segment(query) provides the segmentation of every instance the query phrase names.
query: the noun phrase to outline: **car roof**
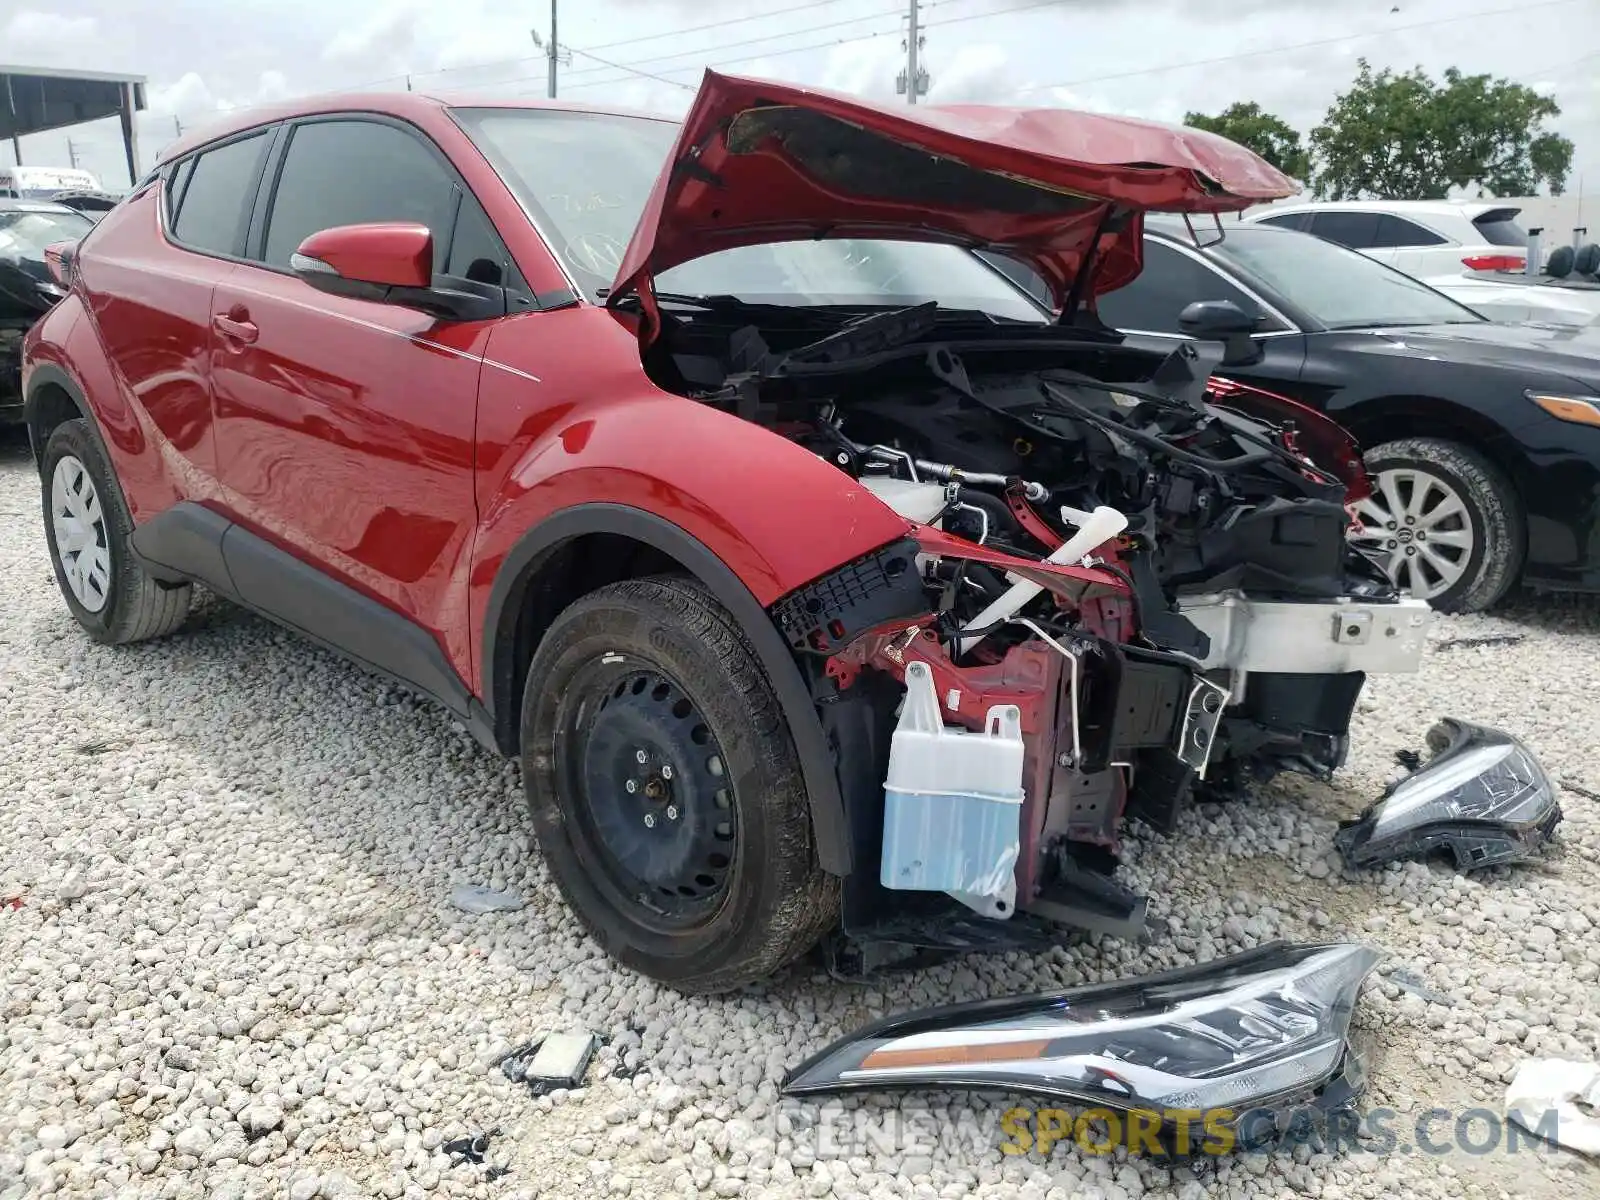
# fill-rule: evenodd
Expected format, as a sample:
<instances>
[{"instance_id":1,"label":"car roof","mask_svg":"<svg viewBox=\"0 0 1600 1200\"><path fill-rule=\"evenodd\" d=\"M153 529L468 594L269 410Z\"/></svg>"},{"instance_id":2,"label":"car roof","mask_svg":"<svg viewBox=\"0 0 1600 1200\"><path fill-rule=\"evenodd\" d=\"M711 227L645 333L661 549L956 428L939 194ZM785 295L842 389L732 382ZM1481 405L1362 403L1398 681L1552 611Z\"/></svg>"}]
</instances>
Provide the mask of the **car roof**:
<instances>
[{"instance_id":1,"label":"car roof","mask_svg":"<svg viewBox=\"0 0 1600 1200\"><path fill-rule=\"evenodd\" d=\"M182 156L203 145L257 127L306 116L348 112L369 112L414 121L444 110L462 108L542 109L657 120L677 124L675 119L658 114L602 105L514 97L422 92L356 92L318 95L235 111L168 144L158 155L157 166Z\"/></svg>"},{"instance_id":2,"label":"car roof","mask_svg":"<svg viewBox=\"0 0 1600 1200\"><path fill-rule=\"evenodd\" d=\"M1246 219L1255 220L1268 216L1307 212L1332 211L1370 211L1403 214L1465 217L1470 220L1489 212L1506 210L1514 213L1520 211L1516 206L1493 201L1409 200L1352 200L1348 201L1314 201L1277 204L1250 212Z\"/></svg>"},{"instance_id":3,"label":"car roof","mask_svg":"<svg viewBox=\"0 0 1600 1200\"><path fill-rule=\"evenodd\" d=\"M0 211L36 212L53 214L82 215L78 211L67 206L52 202L32 199L0 198Z\"/></svg>"}]
</instances>

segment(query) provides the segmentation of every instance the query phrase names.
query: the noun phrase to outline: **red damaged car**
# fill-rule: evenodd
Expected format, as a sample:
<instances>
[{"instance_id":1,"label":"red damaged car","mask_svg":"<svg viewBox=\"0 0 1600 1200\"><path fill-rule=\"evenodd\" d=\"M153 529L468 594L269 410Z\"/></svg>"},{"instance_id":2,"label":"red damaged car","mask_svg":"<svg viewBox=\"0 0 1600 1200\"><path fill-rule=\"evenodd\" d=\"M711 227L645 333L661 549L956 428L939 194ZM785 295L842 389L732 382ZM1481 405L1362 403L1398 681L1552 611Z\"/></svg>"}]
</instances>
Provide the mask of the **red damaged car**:
<instances>
[{"instance_id":1,"label":"red damaged car","mask_svg":"<svg viewBox=\"0 0 1600 1200\"><path fill-rule=\"evenodd\" d=\"M1427 615L1346 544L1346 500L1366 483L1348 438L1312 411L1211 381L1212 368L1251 328L1230 305L1195 305L1193 337L1164 358L1130 347L1095 319L1095 297L1137 275L1145 210L1214 214L1290 193L1291 183L1247 150L1197 131L1056 110L879 106L810 89L708 74L685 122L514 101L455 103L415 94L322 98L246 113L168 148L158 168L74 248L53 258L68 295L28 336L24 384L52 557L67 607L95 640L123 644L177 630L197 582L436 699L486 746L520 761L542 851L562 892L597 940L626 965L686 990L718 990L764 976L822 941L841 972L931 953L1049 945L1067 926L1134 933L1146 904L1115 879L1121 826L1131 816L1168 829L1200 788L1224 793L1287 768L1324 776L1340 764L1364 673L1416 669ZM1007 255L1047 281L1056 303L1045 312L976 251Z\"/></svg>"}]
</instances>

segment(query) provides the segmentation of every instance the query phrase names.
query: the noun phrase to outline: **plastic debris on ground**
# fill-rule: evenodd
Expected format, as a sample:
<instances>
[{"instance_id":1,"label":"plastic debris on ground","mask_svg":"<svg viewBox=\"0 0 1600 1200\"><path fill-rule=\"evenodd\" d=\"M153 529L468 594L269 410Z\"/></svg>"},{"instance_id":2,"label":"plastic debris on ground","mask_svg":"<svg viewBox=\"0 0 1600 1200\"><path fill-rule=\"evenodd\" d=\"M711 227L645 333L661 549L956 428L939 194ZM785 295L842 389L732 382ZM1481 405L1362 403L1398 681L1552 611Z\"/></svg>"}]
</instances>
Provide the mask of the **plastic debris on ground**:
<instances>
[{"instance_id":1,"label":"plastic debris on ground","mask_svg":"<svg viewBox=\"0 0 1600 1200\"><path fill-rule=\"evenodd\" d=\"M554 1033L533 1041L512 1051L497 1062L501 1072L513 1082L526 1083L535 1096L559 1089L573 1089L580 1086L596 1048L596 1039L593 1034Z\"/></svg>"},{"instance_id":2,"label":"plastic debris on ground","mask_svg":"<svg viewBox=\"0 0 1600 1200\"><path fill-rule=\"evenodd\" d=\"M450 902L458 910L474 915L521 910L526 901L514 892L497 890L477 885L460 885L451 891Z\"/></svg>"},{"instance_id":3,"label":"plastic debris on ground","mask_svg":"<svg viewBox=\"0 0 1600 1200\"><path fill-rule=\"evenodd\" d=\"M1600 1064L1556 1059L1535 1059L1521 1064L1507 1090L1505 1102L1506 1118L1523 1128L1560 1146L1591 1156L1600 1156Z\"/></svg>"}]
</instances>

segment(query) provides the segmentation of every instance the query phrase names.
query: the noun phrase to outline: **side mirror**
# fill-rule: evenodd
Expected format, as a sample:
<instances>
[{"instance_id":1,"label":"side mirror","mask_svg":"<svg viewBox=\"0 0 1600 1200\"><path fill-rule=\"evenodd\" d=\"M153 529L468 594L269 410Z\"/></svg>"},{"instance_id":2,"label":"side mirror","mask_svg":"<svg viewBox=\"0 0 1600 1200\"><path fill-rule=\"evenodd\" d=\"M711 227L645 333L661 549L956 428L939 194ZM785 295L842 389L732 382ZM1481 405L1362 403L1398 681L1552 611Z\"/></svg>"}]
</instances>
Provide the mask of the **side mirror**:
<instances>
[{"instance_id":1,"label":"side mirror","mask_svg":"<svg viewBox=\"0 0 1600 1200\"><path fill-rule=\"evenodd\" d=\"M328 294L417 309L447 320L480 320L505 315L508 306L504 289L462 280L436 280L433 273L434 243L430 229L418 223L400 222L341 226L322 230L306 238L289 260L292 273L311 286Z\"/></svg>"},{"instance_id":2,"label":"side mirror","mask_svg":"<svg viewBox=\"0 0 1600 1200\"><path fill-rule=\"evenodd\" d=\"M1224 300L1192 301L1179 315L1179 328L1189 336L1200 340L1224 342L1223 364L1242 365L1259 361L1263 354L1252 336L1259 322L1258 318L1247 313L1232 301Z\"/></svg>"}]
</instances>

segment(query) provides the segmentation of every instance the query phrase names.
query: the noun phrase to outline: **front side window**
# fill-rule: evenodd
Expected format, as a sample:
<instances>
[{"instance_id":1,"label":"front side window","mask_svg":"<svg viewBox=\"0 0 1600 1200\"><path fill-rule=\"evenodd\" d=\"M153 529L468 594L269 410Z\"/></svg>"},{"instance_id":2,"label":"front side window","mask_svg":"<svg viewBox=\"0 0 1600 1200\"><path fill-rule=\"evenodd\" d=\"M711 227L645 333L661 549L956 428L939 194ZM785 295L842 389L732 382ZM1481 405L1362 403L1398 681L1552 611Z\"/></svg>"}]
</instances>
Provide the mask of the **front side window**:
<instances>
[{"instance_id":1,"label":"front side window","mask_svg":"<svg viewBox=\"0 0 1600 1200\"><path fill-rule=\"evenodd\" d=\"M173 230L177 240L194 249L233 256L241 252L261 164L269 139L264 131L199 154L178 204Z\"/></svg>"},{"instance_id":2,"label":"front side window","mask_svg":"<svg viewBox=\"0 0 1600 1200\"><path fill-rule=\"evenodd\" d=\"M294 128L280 171L268 219L264 262L284 269L305 238L331 227L381 222L415 222L427 226L435 236L435 271L441 271L455 212L457 189L442 164L417 137L393 125L363 120L332 120L307 123Z\"/></svg>"},{"instance_id":3,"label":"front side window","mask_svg":"<svg viewBox=\"0 0 1600 1200\"><path fill-rule=\"evenodd\" d=\"M1140 274L1128 284L1099 298L1096 311L1104 323L1119 330L1182 336L1179 316L1189 304L1199 301L1232 301L1248 314L1262 318L1260 329L1283 328L1241 289L1208 264L1159 240L1147 238L1144 243L1144 265ZM1235 236L1231 229L1227 238Z\"/></svg>"}]
</instances>

